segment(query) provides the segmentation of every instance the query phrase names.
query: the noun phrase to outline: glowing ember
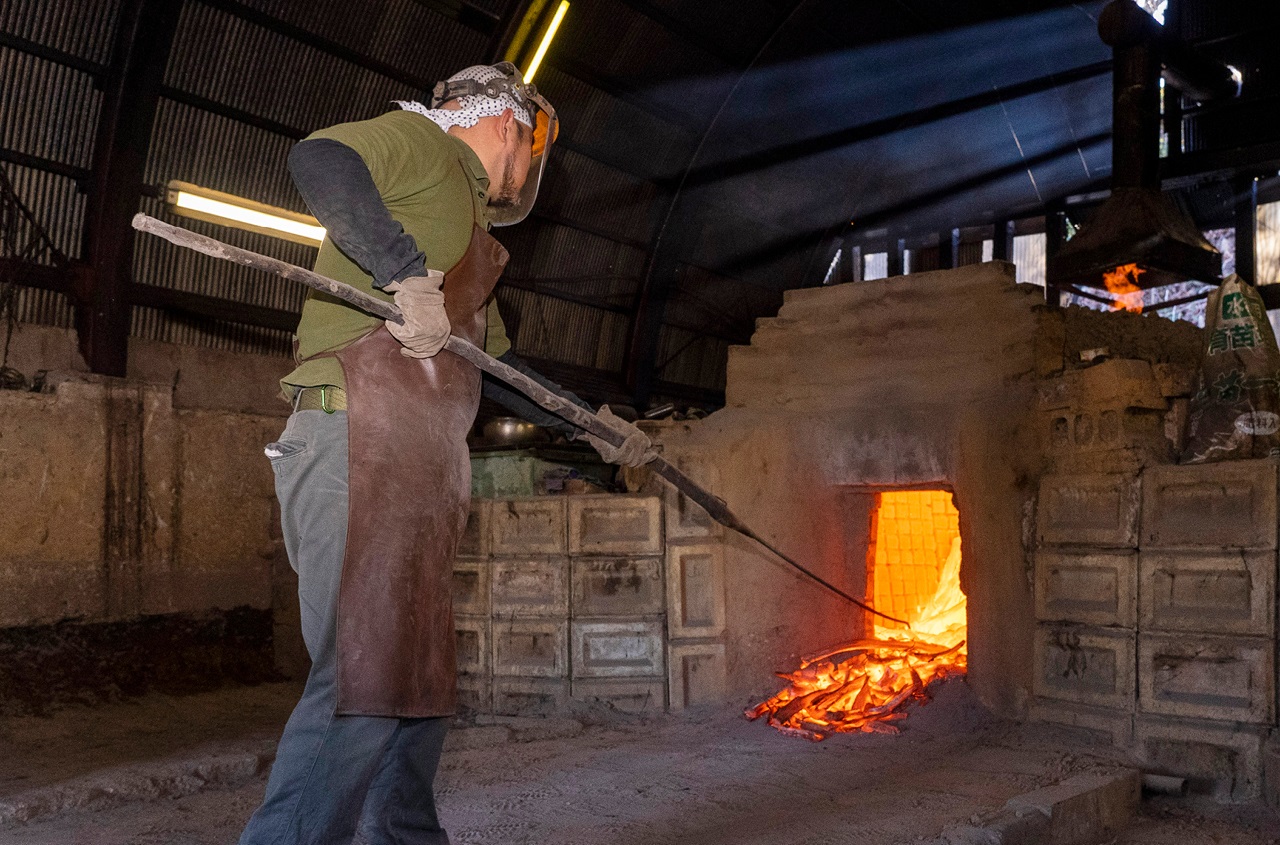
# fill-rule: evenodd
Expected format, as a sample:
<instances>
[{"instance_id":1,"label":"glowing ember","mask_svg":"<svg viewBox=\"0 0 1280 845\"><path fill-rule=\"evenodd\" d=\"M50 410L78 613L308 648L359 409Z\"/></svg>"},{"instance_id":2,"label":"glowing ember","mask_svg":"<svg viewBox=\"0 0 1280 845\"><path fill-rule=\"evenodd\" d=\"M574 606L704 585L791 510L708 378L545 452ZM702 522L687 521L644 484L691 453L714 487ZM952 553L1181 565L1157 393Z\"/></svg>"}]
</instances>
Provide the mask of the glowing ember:
<instances>
[{"instance_id":1,"label":"glowing ember","mask_svg":"<svg viewBox=\"0 0 1280 845\"><path fill-rule=\"evenodd\" d=\"M1111 309L1141 313L1143 309L1143 297L1141 288L1137 284L1139 277L1146 271L1135 264L1128 264L1117 267L1114 271L1103 273L1105 288L1117 297Z\"/></svg>"},{"instance_id":2,"label":"glowing ember","mask_svg":"<svg viewBox=\"0 0 1280 845\"><path fill-rule=\"evenodd\" d=\"M904 706L910 701L925 698L925 689L932 681L965 673L966 599L960 587L961 544L957 533L939 573L938 585L932 597L911 616L911 630L874 626L872 639L859 640L803 659L798 671L778 675L789 683L788 687L743 714L751 721L768 714L768 724L785 733L819 742L832 733L868 732L898 733L893 723L905 718Z\"/></svg>"}]
</instances>

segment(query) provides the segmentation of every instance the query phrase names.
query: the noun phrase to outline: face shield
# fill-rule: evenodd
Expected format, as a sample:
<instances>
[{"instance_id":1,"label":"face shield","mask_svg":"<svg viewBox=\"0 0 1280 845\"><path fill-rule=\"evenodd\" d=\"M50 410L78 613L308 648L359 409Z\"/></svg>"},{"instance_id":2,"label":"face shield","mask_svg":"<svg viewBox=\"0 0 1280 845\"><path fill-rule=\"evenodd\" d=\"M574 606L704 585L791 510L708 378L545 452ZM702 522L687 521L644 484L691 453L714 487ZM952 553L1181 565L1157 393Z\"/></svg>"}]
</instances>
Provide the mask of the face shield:
<instances>
[{"instance_id":1,"label":"face shield","mask_svg":"<svg viewBox=\"0 0 1280 845\"><path fill-rule=\"evenodd\" d=\"M494 226L510 226L525 219L534 205L549 154L558 134L558 121L555 111L533 85L524 83L518 70L511 62L503 62L487 68L489 79L463 78L461 74L448 81L438 83L433 91L431 108L436 109L443 103L465 97L483 96L511 108L517 119L532 130L532 156L527 177L516 202L511 207L491 208L490 219Z\"/></svg>"}]
</instances>

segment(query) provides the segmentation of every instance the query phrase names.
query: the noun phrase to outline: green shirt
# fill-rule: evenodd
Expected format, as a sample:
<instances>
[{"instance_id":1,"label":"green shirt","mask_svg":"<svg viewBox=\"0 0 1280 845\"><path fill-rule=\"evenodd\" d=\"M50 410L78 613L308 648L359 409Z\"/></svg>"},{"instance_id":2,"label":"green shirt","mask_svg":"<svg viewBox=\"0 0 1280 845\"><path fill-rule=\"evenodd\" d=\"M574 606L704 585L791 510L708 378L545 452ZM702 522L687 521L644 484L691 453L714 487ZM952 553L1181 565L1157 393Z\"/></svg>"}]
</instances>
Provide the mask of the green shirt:
<instances>
[{"instance_id":1,"label":"green shirt","mask_svg":"<svg viewBox=\"0 0 1280 845\"><path fill-rule=\"evenodd\" d=\"M467 144L443 131L426 116L397 110L369 120L342 124L311 134L308 139L333 139L353 149L363 160L392 217L412 236L426 257L427 267L448 272L463 257L470 243L473 223L479 221L488 229L487 204L488 176L482 163ZM298 387L345 386L341 366L335 357L313 357L343 348L378 327L383 321L327 294L309 291L295 336L296 368L281 380L284 397L291 401ZM394 297L373 287L373 277L344 254L327 236L320 247L314 271L390 302ZM485 350L496 358L511 348L494 299L489 301Z\"/></svg>"}]
</instances>

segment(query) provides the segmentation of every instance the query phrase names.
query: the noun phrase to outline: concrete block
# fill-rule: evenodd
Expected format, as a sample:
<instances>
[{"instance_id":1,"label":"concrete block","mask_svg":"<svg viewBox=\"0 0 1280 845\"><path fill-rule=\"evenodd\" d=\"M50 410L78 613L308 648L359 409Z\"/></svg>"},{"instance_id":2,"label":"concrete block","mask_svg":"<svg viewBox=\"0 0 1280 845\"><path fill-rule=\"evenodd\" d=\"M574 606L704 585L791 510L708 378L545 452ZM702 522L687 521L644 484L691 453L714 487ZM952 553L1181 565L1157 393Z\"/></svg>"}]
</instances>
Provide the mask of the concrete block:
<instances>
[{"instance_id":1,"label":"concrete block","mask_svg":"<svg viewBox=\"0 0 1280 845\"><path fill-rule=\"evenodd\" d=\"M1037 620L1085 623L1091 625L1133 628L1137 619L1138 570L1137 555L1131 552L1078 552L1041 551L1035 555L1035 595Z\"/></svg>"},{"instance_id":2,"label":"concrete block","mask_svg":"<svg viewBox=\"0 0 1280 845\"><path fill-rule=\"evenodd\" d=\"M1033 692L1040 697L1102 707L1131 713L1135 705L1135 635L1129 631L1047 623L1037 626L1034 644L1034 667Z\"/></svg>"},{"instance_id":3,"label":"concrete block","mask_svg":"<svg viewBox=\"0 0 1280 845\"><path fill-rule=\"evenodd\" d=\"M483 559L472 560L460 559L454 562L451 582L453 607L455 613L488 617L490 613L490 586L491 566L490 561Z\"/></svg>"},{"instance_id":4,"label":"concrete block","mask_svg":"<svg viewBox=\"0 0 1280 845\"><path fill-rule=\"evenodd\" d=\"M1006 808L1018 815L1034 811L1050 819L1048 837L1031 840L1049 845L1081 845L1106 841L1128 826L1137 811L1141 795L1140 773L1135 769L1125 769L1118 772L1076 775L1051 786L1013 797L1006 804Z\"/></svg>"},{"instance_id":5,"label":"concrete block","mask_svg":"<svg viewBox=\"0 0 1280 845\"><path fill-rule=\"evenodd\" d=\"M626 713L639 714L652 714L664 712L666 708L666 684L664 680L642 680L580 679L575 677L571 683L571 695L574 700L589 704L603 705L611 709Z\"/></svg>"},{"instance_id":6,"label":"concrete block","mask_svg":"<svg viewBox=\"0 0 1280 845\"><path fill-rule=\"evenodd\" d=\"M271 607L270 538L275 518L275 495L270 464L262 455L262 446L279 436L279 419L204 411L179 412L181 476L179 502L181 521L177 543L181 577L174 582L175 611L197 611L213 608L229 609L245 605L257 608Z\"/></svg>"},{"instance_id":7,"label":"concrete block","mask_svg":"<svg viewBox=\"0 0 1280 845\"><path fill-rule=\"evenodd\" d=\"M699 506L668 483L663 488L666 539L668 543L674 540L702 540L721 536L724 528L716 522ZM712 491L720 489L720 474L717 467L708 461L686 456L675 460L676 467L705 488Z\"/></svg>"},{"instance_id":8,"label":"concrete block","mask_svg":"<svg viewBox=\"0 0 1280 845\"><path fill-rule=\"evenodd\" d=\"M540 554L563 554L566 549L566 509L564 497L542 497L525 499L495 500L491 506L491 553L496 556L520 556Z\"/></svg>"},{"instance_id":9,"label":"concrete block","mask_svg":"<svg viewBox=\"0 0 1280 845\"><path fill-rule=\"evenodd\" d=\"M1272 636L1275 628L1274 614L1277 560L1276 552L1213 551L1191 552L1144 551L1139 555L1140 601L1140 628L1145 631L1173 631Z\"/></svg>"},{"instance_id":10,"label":"concrete block","mask_svg":"<svg viewBox=\"0 0 1280 845\"><path fill-rule=\"evenodd\" d=\"M1151 366L1162 396L1167 398L1176 397L1189 397L1192 392L1195 373L1189 368L1176 364L1164 363Z\"/></svg>"},{"instance_id":11,"label":"concrete block","mask_svg":"<svg viewBox=\"0 0 1280 845\"><path fill-rule=\"evenodd\" d=\"M491 564L491 613L498 618L509 616L524 617L544 616L562 618L568 617L570 561L563 557L550 558L494 559Z\"/></svg>"},{"instance_id":12,"label":"concrete block","mask_svg":"<svg viewBox=\"0 0 1280 845\"><path fill-rule=\"evenodd\" d=\"M1131 746L1133 741L1134 717L1133 713L1045 699L1034 699L1029 711L1030 720L1053 725L1088 737L1090 741L1100 745L1123 749Z\"/></svg>"},{"instance_id":13,"label":"concrete block","mask_svg":"<svg viewBox=\"0 0 1280 845\"><path fill-rule=\"evenodd\" d=\"M721 704L725 699L727 681L725 649L722 643L671 643L668 647L669 696L671 710L680 710L696 706Z\"/></svg>"},{"instance_id":14,"label":"concrete block","mask_svg":"<svg viewBox=\"0 0 1280 845\"><path fill-rule=\"evenodd\" d=\"M485 557L492 553L492 512L493 504L490 500L472 499L467 522L456 554L460 557Z\"/></svg>"},{"instance_id":15,"label":"concrete block","mask_svg":"<svg viewBox=\"0 0 1280 845\"><path fill-rule=\"evenodd\" d=\"M574 558L571 564L571 609L573 617L630 616L657 615L663 613L665 602L664 583L661 558Z\"/></svg>"},{"instance_id":16,"label":"concrete block","mask_svg":"<svg viewBox=\"0 0 1280 845\"><path fill-rule=\"evenodd\" d=\"M1158 410L1163 410L1166 406L1158 378L1149 362L1137 359L1110 359L1084 369L1069 371L1063 376L1068 385L1068 392L1076 407L1099 406L1114 406Z\"/></svg>"},{"instance_id":17,"label":"concrete block","mask_svg":"<svg viewBox=\"0 0 1280 845\"><path fill-rule=\"evenodd\" d=\"M100 386L64 383L52 394L0 391L0 461L5 481L0 487L0 536L5 537L3 560L16 566L19 581L1 595L14 598L27 593L36 597L40 607L28 622L21 606L10 608L8 600L0 600L0 616L9 624L36 624L61 618L60 607L66 606L72 615L97 615L103 612L101 593L84 597L88 602L62 602L55 593L46 597L30 587L23 589L19 579L23 572L53 586L63 565L86 571L102 565L104 554L104 495L108 480L104 433L108 423Z\"/></svg>"},{"instance_id":18,"label":"concrete block","mask_svg":"<svg viewBox=\"0 0 1280 845\"><path fill-rule=\"evenodd\" d=\"M1204 636L1143 634L1138 639L1139 712L1235 722L1269 723L1275 719L1275 642L1269 638L1221 637Z\"/></svg>"},{"instance_id":19,"label":"concrete block","mask_svg":"<svg viewBox=\"0 0 1280 845\"><path fill-rule=\"evenodd\" d=\"M490 675L491 641L492 622L488 616L460 616L455 616L455 626L457 661L457 670L460 674L483 675Z\"/></svg>"},{"instance_id":20,"label":"concrete block","mask_svg":"<svg viewBox=\"0 0 1280 845\"><path fill-rule=\"evenodd\" d=\"M1172 448L1175 454L1180 454L1185 450L1186 438L1190 409L1190 401L1185 398L1170 399L1170 410L1164 415L1164 436Z\"/></svg>"},{"instance_id":21,"label":"concrete block","mask_svg":"<svg viewBox=\"0 0 1280 845\"><path fill-rule=\"evenodd\" d=\"M1261 754L1262 758L1263 782L1262 786L1263 798L1267 805L1273 809L1280 809L1280 743L1273 737L1263 746Z\"/></svg>"},{"instance_id":22,"label":"concrete block","mask_svg":"<svg viewBox=\"0 0 1280 845\"><path fill-rule=\"evenodd\" d=\"M669 545L667 551L667 585L668 633L673 639L718 637L725 629L725 596L723 548L717 543L690 545Z\"/></svg>"},{"instance_id":23,"label":"concrete block","mask_svg":"<svg viewBox=\"0 0 1280 845\"><path fill-rule=\"evenodd\" d=\"M658 497L622 495L585 495L568 497L569 551L575 555L591 554L608 555L656 555L661 553L663 540L661 501Z\"/></svg>"},{"instance_id":24,"label":"concrete block","mask_svg":"<svg viewBox=\"0 0 1280 845\"><path fill-rule=\"evenodd\" d=\"M573 621L571 628L571 674L573 678L605 678L660 677L665 674L663 628L661 620L642 620L610 621Z\"/></svg>"},{"instance_id":25,"label":"concrete block","mask_svg":"<svg viewBox=\"0 0 1280 845\"><path fill-rule=\"evenodd\" d=\"M1090 475L1050 475L1042 478L1038 507L1038 541L1040 545L1073 546L1088 546L1110 548L1136 548L1138 544L1138 522L1140 510L1140 486L1137 476L1126 474L1094 474Z\"/></svg>"},{"instance_id":26,"label":"concrete block","mask_svg":"<svg viewBox=\"0 0 1280 845\"><path fill-rule=\"evenodd\" d=\"M568 678L568 622L558 620L511 620L494 622L492 630L493 648L493 671L495 676Z\"/></svg>"},{"instance_id":27,"label":"concrete block","mask_svg":"<svg viewBox=\"0 0 1280 845\"><path fill-rule=\"evenodd\" d=\"M1150 467L1143 474L1143 512L1142 549L1241 549L1274 550L1277 546L1277 465L1272 461L1264 459L1181 466L1174 465Z\"/></svg>"},{"instance_id":28,"label":"concrete block","mask_svg":"<svg viewBox=\"0 0 1280 845\"><path fill-rule=\"evenodd\" d=\"M1266 729L1258 726L1245 726L1140 715L1135 721L1135 757L1147 770L1157 773L1187 778L1193 792L1213 794L1221 800L1245 801L1260 797L1262 781L1262 748Z\"/></svg>"},{"instance_id":29,"label":"concrete block","mask_svg":"<svg viewBox=\"0 0 1280 845\"><path fill-rule=\"evenodd\" d=\"M492 693L493 689L493 678L486 675L460 675L457 680L458 688L458 702L461 709L475 713L491 713L493 709Z\"/></svg>"},{"instance_id":30,"label":"concrete block","mask_svg":"<svg viewBox=\"0 0 1280 845\"><path fill-rule=\"evenodd\" d=\"M569 709L570 685L568 679L545 679L496 677L493 682L493 712L498 715L515 716L550 716L564 713Z\"/></svg>"}]
</instances>

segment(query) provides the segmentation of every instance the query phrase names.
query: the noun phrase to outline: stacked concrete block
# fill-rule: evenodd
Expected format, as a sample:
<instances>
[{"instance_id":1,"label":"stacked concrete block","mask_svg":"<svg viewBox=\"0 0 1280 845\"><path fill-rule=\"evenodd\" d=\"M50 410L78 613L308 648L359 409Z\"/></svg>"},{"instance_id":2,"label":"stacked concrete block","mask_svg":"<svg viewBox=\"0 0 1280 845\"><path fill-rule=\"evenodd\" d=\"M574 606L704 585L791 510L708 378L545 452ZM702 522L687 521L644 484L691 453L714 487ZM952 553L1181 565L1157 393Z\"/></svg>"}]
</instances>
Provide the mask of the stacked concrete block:
<instances>
[{"instance_id":1,"label":"stacked concrete block","mask_svg":"<svg viewBox=\"0 0 1280 845\"><path fill-rule=\"evenodd\" d=\"M452 583L454 620L457 640L459 703L469 711L488 712L492 710L492 647L491 590L492 502L473 499L466 528L460 542L455 562Z\"/></svg>"},{"instance_id":2,"label":"stacked concrete block","mask_svg":"<svg viewBox=\"0 0 1280 845\"><path fill-rule=\"evenodd\" d=\"M667 656L670 705L673 710L722 702L726 687L725 612L725 582L722 529L696 504L672 488L664 491L667 532L666 560ZM688 455L678 463L678 468L709 489L719 489L715 466Z\"/></svg>"},{"instance_id":3,"label":"stacked concrete block","mask_svg":"<svg viewBox=\"0 0 1280 845\"><path fill-rule=\"evenodd\" d=\"M1037 415L1044 451L1053 461L1057 471L1076 473L1102 471L1137 470L1148 464L1168 462L1172 455L1173 445L1166 433L1166 421L1172 406L1165 394L1165 386L1150 363L1144 360L1114 359L1085 369L1068 371L1058 378L1042 382L1039 389Z\"/></svg>"},{"instance_id":4,"label":"stacked concrete block","mask_svg":"<svg viewBox=\"0 0 1280 845\"><path fill-rule=\"evenodd\" d=\"M662 590L664 533L662 500L653 496L587 495L568 498L568 537L572 582L570 593L570 630L571 695L575 701L632 712L662 712L666 707L665 603Z\"/></svg>"},{"instance_id":5,"label":"stacked concrete block","mask_svg":"<svg viewBox=\"0 0 1280 845\"><path fill-rule=\"evenodd\" d=\"M1264 742L1276 725L1277 465L1268 459L1189 466L1150 466L1139 475L1045 476L1041 486L1036 559L1036 665L1034 718L1095 732L1128 749L1142 766L1188 778L1199 788L1235 800L1256 797L1261 789Z\"/></svg>"},{"instance_id":6,"label":"stacked concrete block","mask_svg":"<svg viewBox=\"0 0 1280 845\"><path fill-rule=\"evenodd\" d=\"M461 699L466 707L506 715L547 715L568 710L573 702L600 703L627 711L662 711L666 707L665 584L663 565L663 512L661 500L653 497L600 495L475 501L455 565L453 582Z\"/></svg>"},{"instance_id":7,"label":"stacked concrete block","mask_svg":"<svg viewBox=\"0 0 1280 845\"><path fill-rule=\"evenodd\" d=\"M492 627L493 712L506 715L545 715L565 709L569 696L568 623L568 570L566 517L567 507L563 497L542 497L491 501L490 611Z\"/></svg>"},{"instance_id":8,"label":"stacked concrete block","mask_svg":"<svg viewBox=\"0 0 1280 845\"><path fill-rule=\"evenodd\" d=\"M1041 479L1035 561L1035 597L1038 622L1034 645L1034 717L1098 734L1110 743L1129 745L1136 706L1137 671L1136 660L1139 522L1141 507L1141 483L1136 473L1054 474Z\"/></svg>"},{"instance_id":9,"label":"stacked concrete block","mask_svg":"<svg viewBox=\"0 0 1280 845\"><path fill-rule=\"evenodd\" d=\"M1257 460L1186 466L1151 467L1143 474L1144 502L1139 566L1138 703L1134 752L1143 764L1210 784L1223 797L1252 798L1260 794L1262 743L1276 721L1275 605L1277 553L1277 467L1273 461Z\"/></svg>"}]
</instances>

